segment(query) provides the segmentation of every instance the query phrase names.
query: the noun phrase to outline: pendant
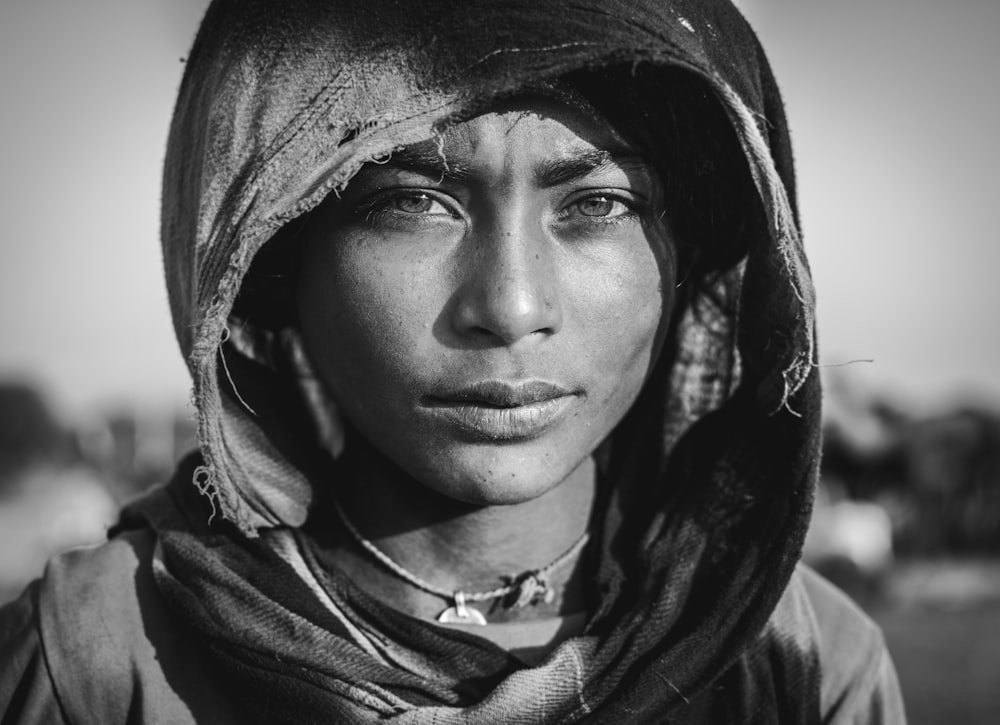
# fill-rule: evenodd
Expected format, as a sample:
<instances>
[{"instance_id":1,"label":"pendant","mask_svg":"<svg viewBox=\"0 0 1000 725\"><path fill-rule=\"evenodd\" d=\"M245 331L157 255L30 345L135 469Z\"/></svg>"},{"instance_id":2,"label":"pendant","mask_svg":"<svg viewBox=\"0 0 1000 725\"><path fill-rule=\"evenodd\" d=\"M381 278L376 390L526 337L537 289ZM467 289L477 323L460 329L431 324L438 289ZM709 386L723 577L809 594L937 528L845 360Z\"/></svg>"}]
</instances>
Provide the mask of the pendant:
<instances>
[{"instance_id":1,"label":"pendant","mask_svg":"<svg viewBox=\"0 0 1000 725\"><path fill-rule=\"evenodd\" d=\"M484 616L479 610L467 606L465 602L465 594L461 592L455 592L454 597L454 605L444 610L438 615L437 620L442 623L484 626L488 624Z\"/></svg>"},{"instance_id":2,"label":"pendant","mask_svg":"<svg viewBox=\"0 0 1000 725\"><path fill-rule=\"evenodd\" d=\"M532 572L523 577L518 584L516 600L514 606L521 608L529 605L533 605L543 602L550 605L554 600L555 593L550 587L546 576L538 572Z\"/></svg>"}]
</instances>

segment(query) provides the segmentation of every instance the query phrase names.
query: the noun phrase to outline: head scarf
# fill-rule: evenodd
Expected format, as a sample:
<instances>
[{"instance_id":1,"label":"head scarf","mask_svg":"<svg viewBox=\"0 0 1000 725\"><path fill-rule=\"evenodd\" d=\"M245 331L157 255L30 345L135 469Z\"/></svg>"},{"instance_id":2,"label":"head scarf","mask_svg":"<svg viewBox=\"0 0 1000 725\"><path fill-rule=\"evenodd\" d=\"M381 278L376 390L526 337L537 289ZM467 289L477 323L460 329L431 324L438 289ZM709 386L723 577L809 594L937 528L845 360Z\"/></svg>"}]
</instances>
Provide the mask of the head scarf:
<instances>
[{"instance_id":1,"label":"head scarf","mask_svg":"<svg viewBox=\"0 0 1000 725\"><path fill-rule=\"evenodd\" d=\"M449 722L544 721L808 722L815 717L818 681L814 654L769 626L797 562L809 516L819 447L819 392L815 366L812 288L799 237L789 141L780 97L763 53L748 25L728 0L464 2L214 0L190 54L170 135L164 182L162 241L175 331L193 377L201 458L180 469L171 486L128 512L122 527L147 526L158 532L157 582L182 621L204 634L207 648L229 675L236 692L259 693L254 709L271 720L361 722L381 718ZM375 607L329 572L301 528L334 482L319 450L325 416L315 414L316 383L283 330L249 324L236 302L256 256L277 245L322 199L343 189L360 167L529 88L566 83L653 149L657 156L696 160L697 173L679 174L676 194L690 199L685 236L694 248L692 292L670 330L659 361L636 406L597 453L603 484L591 563L598 603L584 635L562 644L540 667L528 668L462 634L449 635Z\"/></svg>"}]
</instances>

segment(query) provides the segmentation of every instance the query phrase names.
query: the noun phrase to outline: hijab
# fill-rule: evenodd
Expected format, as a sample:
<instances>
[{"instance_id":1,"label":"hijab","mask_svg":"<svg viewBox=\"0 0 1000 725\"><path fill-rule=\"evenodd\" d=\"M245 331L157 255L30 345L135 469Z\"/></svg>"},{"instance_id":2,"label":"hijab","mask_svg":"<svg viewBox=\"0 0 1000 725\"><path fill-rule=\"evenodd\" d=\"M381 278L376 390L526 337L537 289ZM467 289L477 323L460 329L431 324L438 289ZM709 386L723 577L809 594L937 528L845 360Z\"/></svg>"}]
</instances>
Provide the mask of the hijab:
<instances>
[{"instance_id":1,"label":"hijab","mask_svg":"<svg viewBox=\"0 0 1000 725\"><path fill-rule=\"evenodd\" d=\"M812 288L798 230L790 144L780 97L761 47L729 0L465 2L214 0L189 55L170 134L164 178L162 242L174 327L194 382L200 451L180 467L171 484L127 510L119 529L150 528L158 537L154 568L158 588L180 622L198 632L241 703L264 721L613 722L810 722L819 716L816 654L795 635L805 610L789 587L809 519L819 451L819 387L815 367ZM564 83L649 147L666 169L687 253L684 303L670 326L656 368L629 414L597 452L601 491L588 554L596 600L583 635L564 642L534 668L464 632L444 632L369 601L334 572L307 531L337 478L331 452L333 412L288 330L253 315L254 262L295 239L296 226L362 167L528 89Z\"/></svg>"}]
</instances>

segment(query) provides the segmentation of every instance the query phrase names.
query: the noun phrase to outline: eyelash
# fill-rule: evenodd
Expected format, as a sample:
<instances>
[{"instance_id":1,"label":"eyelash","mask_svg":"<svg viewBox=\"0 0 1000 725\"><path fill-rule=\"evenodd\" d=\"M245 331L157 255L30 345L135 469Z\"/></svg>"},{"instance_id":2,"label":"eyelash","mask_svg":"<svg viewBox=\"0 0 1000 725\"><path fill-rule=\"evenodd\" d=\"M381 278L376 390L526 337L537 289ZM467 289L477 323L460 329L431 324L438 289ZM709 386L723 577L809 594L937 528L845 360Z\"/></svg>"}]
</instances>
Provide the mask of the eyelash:
<instances>
[{"instance_id":1,"label":"eyelash","mask_svg":"<svg viewBox=\"0 0 1000 725\"><path fill-rule=\"evenodd\" d=\"M460 218L458 214L451 208L451 204L438 195L423 189L415 189L401 188L376 194L358 206L355 211L358 216L363 215L366 221L370 223L394 216L407 218L414 221L431 217L439 217ZM399 208L398 203L417 199L441 206L445 212L407 211Z\"/></svg>"},{"instance_id":2,"label":"eyelash","mask_svg":"<svg viewBox=\"0 0 1000 725\"><path fill-rule=\"evenodd\" d=\"M408 222L433 221L443 218L458 219L462 216L454 210L453 204L439 194L420 188L400 188L379 193L359 205L355 211L356 215L363 216L366 222L371 224L384 220L404 220ZM592 190L584 193L564 205L555 215L559 223L576 221L590 224L613 225L631 222L641 217L643 210L641 202L618 191L602 190ZM622 208L618 213L598 214L587 214L582 211L582 204L595 201L609 203L613 212L617 205ZM399 204L414 200L427 202L432 209L435 203L444 211L431 213L430 209L411 211L399 208Z\"/></svg>"},{"instance_id":3,"label":"eyelash","mask_svg":"<svg viewBox=\"0 0 1000 725\"><path fill-rule=\"evenodd\" d=\"M641 215L642 210L640 202L633 198L617 191L603 190L598 190L587 192L571 201L562 208L557 215L560 221L569 221L576 209L576 215L589 223L604 224L620 224L635 220ZM587 214L582 211L582 204L595 201L602 201L611 204L613 210L617 204L623 209L615 214Z\"/></svg>"}]
</instances>

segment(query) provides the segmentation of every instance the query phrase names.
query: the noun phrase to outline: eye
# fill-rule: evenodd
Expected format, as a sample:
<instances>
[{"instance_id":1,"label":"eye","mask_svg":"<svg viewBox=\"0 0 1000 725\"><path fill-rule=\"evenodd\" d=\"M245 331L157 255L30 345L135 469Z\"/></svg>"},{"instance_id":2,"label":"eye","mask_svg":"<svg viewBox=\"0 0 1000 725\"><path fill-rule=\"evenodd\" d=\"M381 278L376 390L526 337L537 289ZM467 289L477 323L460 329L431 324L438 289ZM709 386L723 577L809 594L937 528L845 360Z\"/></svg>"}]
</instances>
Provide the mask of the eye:
<instances>
[{"instance_id":1,"label":"eye","mask_svg":"<svg viewBox=\"0 0 1000 725\"><path fill-rule=\"evenodd\" d=\"M402 191L392 195L387 205L395 211L411 214L453 215L440 201L430 194L420 191Z\"/></svg>"},{"instance_id":2,"label":"eye","mask_svg":"<svg viewBox=\"0 0 1000 725\"><path fill-rule=\"evenodd\" d=\"M392 188L380 190L354 208L354 213L370 224L396 226L405 224L408 228L414 224L435 223L460 219L462 215L456 202L447 195L420 188Z\"/></svg>"},{"instance_id":3,"label":"eye","mask_svg":"<svg viewBox=\"0 0 1000 725\"><path fill-rule=\"evenodd\" d=\"M594 190L569 201L559 214L560 219L569 222L575 218L579 221L608 222L621 222L638 217L641 211L642 202L624 192L600 191Z\"/></svg>"},{"instance_id":4,"label":"eye","mask_svg":"<svg viewBox=\"0 0 1000 725\"><path fill-rule=\"evenodd\" d=\"M622 201L609 195L597 195L582 199L574 203L580 214L591 217L616 217L621 216L630 212L629 206Z\"/></svg>"}]
</instances>

